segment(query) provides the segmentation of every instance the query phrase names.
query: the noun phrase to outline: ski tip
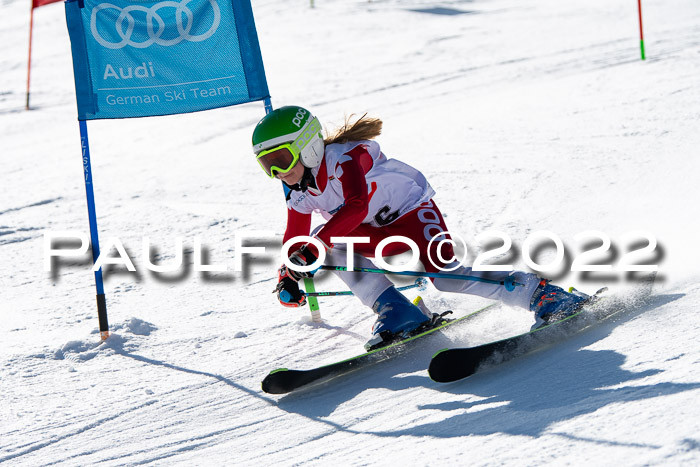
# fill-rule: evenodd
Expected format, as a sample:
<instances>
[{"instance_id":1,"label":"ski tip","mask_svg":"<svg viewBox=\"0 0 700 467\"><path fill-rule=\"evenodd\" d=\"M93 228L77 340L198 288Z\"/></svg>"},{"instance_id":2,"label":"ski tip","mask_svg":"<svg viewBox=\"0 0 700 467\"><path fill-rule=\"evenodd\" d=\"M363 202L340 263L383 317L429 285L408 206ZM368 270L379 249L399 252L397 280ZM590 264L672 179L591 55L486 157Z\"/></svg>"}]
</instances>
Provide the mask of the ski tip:
<instances>
[{"instance_id":1,"label":"ski tip","mask_svg":"<svg viewBox=\"0 0 700 467\"><path fill-rule=\"evenodd\" d=\"M458 357L457 361L454 355L449 353L444 353L447 349L442 349L433 356L428 368L428 374L431 380L437 383L450 383L466 377L472 374L474 371L470 371L461 365L462 361Z\"/></svg>"},{"instance_id":2,"label":"ski tip","mask_svg":"<svg viewBox=\"0 0 700 467\"><path fill-rule=\"evenodd\" d=\"M288 378L284 373L288 372L289 370L285 368L282 368L271 371L263 380L261 386L263 392L270 394L284 394L290 392L294 387L288 384Z\"/></svg>"},{"instance_id":3,"label":"ski tip","mask_svg":"<svg viewBox=\"0 0 700 467\"><path fill-rule=\"evenodd\" d=\"M286 394L292 390L275 384L271 382L266 379L261 384L262 391L269 394Z\"/></svg>"},{"instance_id":4,"label":"ski tip","mask_svg":"<svg viewBox=\"0 0 700 467\"><path fill-rule=\"evenodd\" d=\"M441 353L446 351L450 349L446 348L443 348L445 349L438 350L431 358L433 359L438 355Z\"/></svg>"},{"instance_id":5,"label":"ski tip","mask_svg":"<svg viewBox=\"0 0 700 467\"><path fill-rule=\"evenodd\" d=\"M446 377L448 376L442 375L438 375L433 373L429 371L428 373L429 375L430 380L436 383L441 383L443 384L448 383L452 383L463 378Z\"/></svg>"}]
</instances>

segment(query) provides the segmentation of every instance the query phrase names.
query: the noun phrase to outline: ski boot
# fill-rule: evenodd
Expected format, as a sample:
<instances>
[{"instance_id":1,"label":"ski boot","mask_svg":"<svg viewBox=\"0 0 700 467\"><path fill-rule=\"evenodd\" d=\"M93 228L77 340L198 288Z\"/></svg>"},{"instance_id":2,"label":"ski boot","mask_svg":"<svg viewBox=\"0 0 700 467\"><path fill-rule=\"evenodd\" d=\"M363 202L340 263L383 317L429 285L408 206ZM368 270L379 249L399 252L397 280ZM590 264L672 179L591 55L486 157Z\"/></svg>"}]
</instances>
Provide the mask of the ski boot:
<instances>
[{"instance_id":1,"label":"ski boot","mask_svg":"<svg viewBox=\"0 0 700 467\"><path fill-rule=\"evenodd\" d=\"M572 288L572 292L567 292L561 288L550 284L548 280L542 279L533 294L530 305L530 310L534 312L537 320L534 327L538 328L566 318L578 312L581 307L590 297L587 295Z\"/></svg>"},{"instance_id":2,"label":"ski boot","mask_svg":"<svg viewBox=\"0 0 700 467\"><path fill-rule=\"evenodd\" d=\"M396 341L410 336L412 332L417 330L423 326L432 322L433 315L426 309L425 313L420 307L413 304L394 287L392 286L379 296L372 308L378 315L377 320L373 326L371 339L364 345L367 352L390 344Z\"/></svg>"}]
</instances>

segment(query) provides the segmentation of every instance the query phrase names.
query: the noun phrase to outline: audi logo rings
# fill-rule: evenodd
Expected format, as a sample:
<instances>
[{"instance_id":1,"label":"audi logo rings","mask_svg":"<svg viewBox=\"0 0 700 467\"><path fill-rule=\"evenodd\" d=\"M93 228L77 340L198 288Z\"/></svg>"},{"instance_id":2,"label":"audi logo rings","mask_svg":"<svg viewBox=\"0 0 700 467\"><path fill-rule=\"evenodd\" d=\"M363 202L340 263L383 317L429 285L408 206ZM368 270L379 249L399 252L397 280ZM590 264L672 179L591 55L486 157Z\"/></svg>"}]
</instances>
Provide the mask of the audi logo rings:
<instances>
[{"instance_id":1,"label":"audi logo rings","mask_svg":"<svg viewBox=\"0 0 700 467\"><path fill-rule=\"evenodd\" d=\"M155 43L162 46L173 46L185 40L192 42L204 41L213 35L218 28L221 18L221 13L216 0L207 0L213 9L214 17L211 27L201 35L191 35L190 32L194 22L194 14L186 5L193 0L185 0L178 2L168 0L155 4L149 8L139 5L130 5L124 8L108 3L100 3L92 9L90 25L92 34L96 41L107 49L119 49L128 45L137 48L146 48ZM121 42L111 42L102 37L97 29L97 15L101 10L113 9L121 12L114 23L116 32L121 38ZM179 36L171 39L165 39L161 37L166 28L165 22L157 12L162 8L175 8L176 25ZM145 13L148 39L142 42L135 42L132 38L136 22L131 13L135 11ZM183 16L187 19L183 25Z\"/></svg>"}]
</instances>

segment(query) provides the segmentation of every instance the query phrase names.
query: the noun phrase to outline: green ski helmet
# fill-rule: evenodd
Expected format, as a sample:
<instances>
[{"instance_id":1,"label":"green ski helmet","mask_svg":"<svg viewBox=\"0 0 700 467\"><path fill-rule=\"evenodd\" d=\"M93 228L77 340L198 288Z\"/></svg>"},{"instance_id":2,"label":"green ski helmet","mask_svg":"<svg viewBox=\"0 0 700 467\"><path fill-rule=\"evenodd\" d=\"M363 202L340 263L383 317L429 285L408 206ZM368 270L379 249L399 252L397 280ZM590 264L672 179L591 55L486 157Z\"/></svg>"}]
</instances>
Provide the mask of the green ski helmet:
<instances>
[{"instance_id":1,"label":"green ski helmet","mask_svg":"<svg viewBox=\"0 0 700 467\"><path fill-rule=\"evenodd\" d=\"M260 120L253 131L252 140L253 150L262 168L272 179L276 172L286 173L300 160L305 167L312 168L317 167L321 163L324 153L324 141L319 120L306 109L296 106L284 106L273 111ZM283 149L288 149L292 160L280 158L278 150ZM271 157L266 158L269 153Z\"/></svg>"}]
</instances>

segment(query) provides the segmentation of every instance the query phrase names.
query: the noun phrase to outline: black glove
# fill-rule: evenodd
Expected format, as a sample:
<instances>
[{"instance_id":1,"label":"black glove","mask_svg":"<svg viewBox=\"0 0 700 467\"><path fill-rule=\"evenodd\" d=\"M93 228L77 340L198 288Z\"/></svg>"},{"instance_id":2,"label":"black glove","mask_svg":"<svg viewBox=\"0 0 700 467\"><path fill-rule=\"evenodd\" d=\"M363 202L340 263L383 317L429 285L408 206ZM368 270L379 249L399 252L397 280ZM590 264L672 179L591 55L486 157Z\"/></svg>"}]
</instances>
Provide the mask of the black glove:
<instances>
[{"instance_id":1,"label":"black glove","mask_svg":"<svg viewBox=\"0 0 700 467\"><path fill-rule=\"evenodd\" d=\"M289 258L289 261L293 264L300 266L306 266L312 264L317 261L317 257L307 243L300 248L292 253ZM303 278L311 278L317 270L306 272L300 272L287 268L288 275L293 279L297 281Z\"/></svg>"},{"instance_id":2,"label":"black glove","mask_svg":"<svg viewBox=\"0 0 700 467\"><path fill-rule=\"evenodd\" d=\"M290 307L299 307L304 306L307 302L305 292L299 288L297 281L290 276L289 271L286 266L282 266L279 271L278 282L275 291L278 299L283 306Z\"/></svg>"}]
</instances>

